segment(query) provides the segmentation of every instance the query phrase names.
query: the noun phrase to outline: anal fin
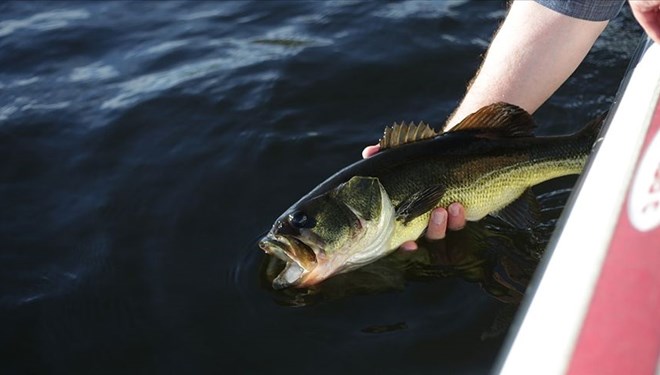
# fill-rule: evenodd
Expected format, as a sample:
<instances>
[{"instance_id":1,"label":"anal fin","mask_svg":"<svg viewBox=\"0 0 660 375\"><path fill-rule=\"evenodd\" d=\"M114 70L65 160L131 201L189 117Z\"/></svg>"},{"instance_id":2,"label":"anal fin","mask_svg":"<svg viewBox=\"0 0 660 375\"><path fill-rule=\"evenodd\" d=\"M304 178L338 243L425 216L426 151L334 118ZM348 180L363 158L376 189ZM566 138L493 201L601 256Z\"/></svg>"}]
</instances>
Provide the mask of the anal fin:
<instances>
[{"instance_id":1,"label":"anal fin","mask_svg":"<svg viewBox=\"0 0 660 375\"><path fill-rule=\"evenodd\" d=\"M540 206L536 196L529 187L520 197L502 209L490 214L490 215L498 218L515 228L524 229L528 229L539 223L540 219Z\"/></svg>"}]
</instances>

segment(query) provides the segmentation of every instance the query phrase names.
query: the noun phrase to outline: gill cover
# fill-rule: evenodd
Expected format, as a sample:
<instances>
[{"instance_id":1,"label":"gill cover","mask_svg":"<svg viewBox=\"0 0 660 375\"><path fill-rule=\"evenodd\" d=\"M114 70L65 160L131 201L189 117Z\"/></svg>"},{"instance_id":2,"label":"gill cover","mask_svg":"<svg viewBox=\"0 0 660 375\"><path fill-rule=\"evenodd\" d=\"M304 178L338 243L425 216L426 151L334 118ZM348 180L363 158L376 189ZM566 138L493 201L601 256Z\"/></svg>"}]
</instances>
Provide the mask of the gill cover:
<instances>
[{"instance_id":1,"label":"gill cover","mask_svg":"<svg viewBox=\"0 0 660 375\"><path fill-rule=\"evenodd\" d=\"M394 209L387 193L378 179L374 177L355 176L346 182L341 184L324 196L320 196L302 204L298 208L310 213L315 217L316 225L308 231L303 231L300 240L314 250L316 261L302 272L297 280L291 280L292 273L284 274L290 267L286 267L282 274L276 279L278 288L289 286L303 287L316 284L334 275L352 270L387 254L389 250L388 246L394 227Z\"/></svg>"},{"instance_id":2,"label":"gill cover","mask_svg":"<svg viewBox=\"0 0 660 375\"><path fill-rule=\"evenodd\" d=\"M394 220L395 210L386 191L378 179L374 177L355 176L338 187L335 192L335 198L343 203L358 218L359 226L345 243L337 244L336 249L341 254L328 261L333 274L348 271L386 254L388 243L394 228Z\"/></svg>"},{"instance_id":3,"label":"gill cover","mask_svg":"<svg viewBox=\"0 0 660 375\"><path fill-rule=\"evenodd\" d=\"M371 220L381 214L383 199L389 199L384 189L377 178L373 177L355 176L348 181L338 186L335 192L335 199L341 201L348 207L360 218L364 220Z\"/></svg>"},{"instance_id":4,"label":"gill cover","mask_svg":"<svg viewBox=\"0 0 660 375\"><path fill-rule=\"evenodd\" d=\"M300 204L298 208L312 215L317 223L309 232L308 241L303 240L309 245L313 237L316 244L317 262L323 262L323 258L330 257L344 258L348 252L356 251L355 246L358 242L363 245L364 237L368 237L380 221L383 214L388 215L393 209L387 193L376 177L354 176L347 181L341 184L326 194ZM328 260L336 263L334 259Z\"/></svg>"}]
</instances>

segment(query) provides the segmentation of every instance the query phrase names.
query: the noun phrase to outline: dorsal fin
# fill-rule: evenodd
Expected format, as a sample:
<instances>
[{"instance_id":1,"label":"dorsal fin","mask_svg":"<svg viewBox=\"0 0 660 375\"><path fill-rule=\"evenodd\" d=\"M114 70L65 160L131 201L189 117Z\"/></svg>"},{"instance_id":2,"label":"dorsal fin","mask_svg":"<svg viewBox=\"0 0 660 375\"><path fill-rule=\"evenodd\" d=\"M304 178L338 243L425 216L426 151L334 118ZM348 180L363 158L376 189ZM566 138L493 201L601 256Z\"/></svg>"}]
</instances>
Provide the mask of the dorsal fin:
<instances>
[{"instance_id":1,"label":"dorsal fin","mask_svg":"<svg viewBox=\"0 0 660 375\"><path fill-rule=\"evenodd\" d=\"M380 150L383 150L418 141L434 137L438 134L428 124L421 122L416 125L413 123L406 124L402 122L401 124L394 123L392 126L385 128L383 136L379 142Z\"/></svg>"},{"instance_id":2,"label":"dorsal fin","mask_svg":"<svg viewBox=\"0 0 660 375\"><path fill-rule=\"evenodd\" d=\"M502 102L498 102L484 107L469 115L458 124L446 132L467 131L482 131L485 133L503 137L521 137L532 136L536 125L533 119L529 113L523 109L515 105Z\"/></svg>"}]
</instances>

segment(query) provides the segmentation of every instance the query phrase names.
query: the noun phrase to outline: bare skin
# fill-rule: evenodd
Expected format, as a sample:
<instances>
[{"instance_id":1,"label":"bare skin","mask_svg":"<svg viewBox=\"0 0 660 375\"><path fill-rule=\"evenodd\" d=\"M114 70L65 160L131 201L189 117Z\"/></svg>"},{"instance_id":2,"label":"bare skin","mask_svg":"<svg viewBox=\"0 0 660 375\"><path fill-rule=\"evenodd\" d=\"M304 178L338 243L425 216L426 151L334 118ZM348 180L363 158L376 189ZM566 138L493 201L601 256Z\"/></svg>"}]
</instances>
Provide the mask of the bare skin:
<instances>
[{"instance_id":1,"label":"bare skin","mask_svg":"<svg viewBox=\"0 0 660 375\"><path fill-rule=\"evenodd\" d=\"M660 44L660 0L630 0L629 3L635 18L649 36L655 43Z\"/></svg>"},{"instance_id":2,"label":"bare skin","mask_svg":"<svg viewBox=\"0 0 660 375\"><path fill-rule=\"evenodd\" d=\"M587 21L563 15L531 1L516 0L512 3L508 15L493 39L481 67L468 87L465 97L446 123L445 129L449 129L458 123L466 116L486 105L500 101L516 104L531 113L537 110L568 78L583 60L609 21ZM466 223L464 209L460 203L453 203L447 209L437 208L432 213L425 236L430 240L443 239L447 230L460 230ZM630 0L629 3L637 20L651 38L660 45L660 0ZM363 150L362 156L366 158L378 152L378 145L370 145ZM417 250L417 244L410 240L401 246L401 250Z\"/></svg>"},{"instance_id":3,"label":"bare skin","mask_svg":"<svg viewBox=\"0 0 660 375\"><path fill-rule=\"evenodd\" d=\"M608 22L604 21L597 22L578 19L561 14L532 1L514 1L505 20L492 41L481 67L470 85L462 102L447 122L446 129L451 128L466 116L484 106L499 101L515 104L533 114L559 87L575 70L585 57Z\"/></svg>"}]
</instances>

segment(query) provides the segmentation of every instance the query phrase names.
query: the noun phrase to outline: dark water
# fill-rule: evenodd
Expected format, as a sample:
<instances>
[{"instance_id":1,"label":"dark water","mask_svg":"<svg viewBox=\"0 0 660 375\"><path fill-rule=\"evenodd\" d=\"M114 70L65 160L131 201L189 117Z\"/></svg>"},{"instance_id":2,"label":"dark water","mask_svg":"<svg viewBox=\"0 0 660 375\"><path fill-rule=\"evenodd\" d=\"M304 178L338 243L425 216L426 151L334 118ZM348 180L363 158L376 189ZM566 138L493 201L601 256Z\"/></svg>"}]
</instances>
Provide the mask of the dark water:
<instances>
[{"instance_id":1,"label":"dark water","mask_svg":"<svg viewBox=\"0 0 660 375\"><path fill-rule=\"evenodd\" d=\"M251 373L465 373L488 372L504 337L482 338L507 304L485 291L488 287L463 274L448 272L436 279L407 274L383 291L352 289L349 283L295 308L294 299L273 293L263 281L264 260L255 242L287 206L331 173L357 159L363 146L375 142L384 126L399 120L425 120L438 127L458 102L506 8L504 1L312 2L27 2L0 3L0 331L0 373L9 373ZM626 9L610 26L574 77L537 113L541 135L572 132L609 106L640 34Z\"/></svg>"}]
</instances>

